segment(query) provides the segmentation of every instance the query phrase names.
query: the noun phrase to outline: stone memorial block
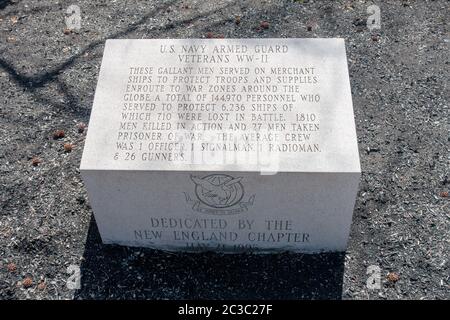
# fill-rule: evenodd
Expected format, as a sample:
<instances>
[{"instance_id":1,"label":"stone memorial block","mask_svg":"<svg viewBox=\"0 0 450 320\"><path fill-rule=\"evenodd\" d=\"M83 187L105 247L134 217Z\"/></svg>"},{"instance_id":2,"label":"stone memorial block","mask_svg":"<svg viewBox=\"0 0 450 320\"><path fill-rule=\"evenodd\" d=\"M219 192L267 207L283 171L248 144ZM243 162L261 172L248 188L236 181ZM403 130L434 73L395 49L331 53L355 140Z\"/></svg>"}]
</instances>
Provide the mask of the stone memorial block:
<instances>
[{"instance_id":1,"label":"stone memorial block","mask_svg":"<svg viewBox=\"0 0 450 320\"><path fill-rule=\"evenodd\" d=\"M170 39L135 40L122 39L106 41L106 43L80 168L103 243L148 247L169 250L208 250L230 252L253 251L266 252L287 250L301 252L342 251L346 249L360 174L359 158L344 40L338 39Z\"/></svg>"}]
</instances>

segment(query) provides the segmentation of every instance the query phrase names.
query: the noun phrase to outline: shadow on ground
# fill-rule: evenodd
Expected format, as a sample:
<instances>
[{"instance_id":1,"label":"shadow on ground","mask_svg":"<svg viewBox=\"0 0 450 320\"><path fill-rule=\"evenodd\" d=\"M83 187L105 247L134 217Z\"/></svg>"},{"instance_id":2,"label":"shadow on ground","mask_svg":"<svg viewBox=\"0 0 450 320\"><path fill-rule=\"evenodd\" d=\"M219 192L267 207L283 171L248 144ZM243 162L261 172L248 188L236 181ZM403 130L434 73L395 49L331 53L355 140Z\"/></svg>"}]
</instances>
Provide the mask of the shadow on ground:
<instances>
[{"instance_id":1,"label":"shadow on ground","mask_svg":"<svg viewBox=\"0 0 450 320\"><path fill-rule=\"evenodd\" d=\"M262 255L244 254L188 253L170 253L149 249L121 247L102 244L94 218L91 218L81 271L81 289L75 293L75 299L227 299L340 299L342 294L342 286L344 267L344 253L311 254L293 254L289 253Z\"/></svg>"}]
</instances>

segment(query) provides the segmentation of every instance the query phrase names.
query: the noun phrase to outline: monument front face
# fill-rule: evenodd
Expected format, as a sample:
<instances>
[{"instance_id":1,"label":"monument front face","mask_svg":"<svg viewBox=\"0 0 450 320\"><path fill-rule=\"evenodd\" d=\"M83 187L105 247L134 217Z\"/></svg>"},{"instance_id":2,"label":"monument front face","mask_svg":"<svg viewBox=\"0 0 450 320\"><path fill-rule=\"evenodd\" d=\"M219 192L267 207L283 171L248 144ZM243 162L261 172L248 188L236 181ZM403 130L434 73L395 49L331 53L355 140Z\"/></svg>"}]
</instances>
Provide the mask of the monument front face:
<instances>
[{"instance_id":1,"label":"monument front face","mask_svg":"<svg viewBox=\"0 0 450 320\"><path fill-rule=\"evenodd\" d=\"M172 250L214 250L232 252L247 250L271 251L284 250L308 252L345 250L348 237L360 173L360 168L344 41L340 39L220 39L208 40L186 39L156 39L152 40L108 40L106 44L80 169L84 179L103 242Z\"/></svg>"}]
</instances>

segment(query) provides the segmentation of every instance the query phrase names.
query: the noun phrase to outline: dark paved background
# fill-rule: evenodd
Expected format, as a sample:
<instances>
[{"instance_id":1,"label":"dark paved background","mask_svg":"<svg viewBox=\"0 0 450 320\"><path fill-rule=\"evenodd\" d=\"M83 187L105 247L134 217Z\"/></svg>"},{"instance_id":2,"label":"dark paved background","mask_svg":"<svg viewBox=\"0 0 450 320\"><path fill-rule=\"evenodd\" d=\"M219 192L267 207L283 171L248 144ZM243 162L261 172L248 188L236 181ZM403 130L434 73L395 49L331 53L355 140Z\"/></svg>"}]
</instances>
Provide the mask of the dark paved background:
<instances>
[{"instance_id":1,"label":"dark paved background","mask_svg":"<svg viewBox=\"0 0 450 320\"><path fill-rule=\"evenodd\" d=\"M449 298L449 191L448 72L448 1L377 1L381 9L382 29L371 32L365 25L369 1L90 1L0 0L0 299L165 298L269 298L420 299ZM346 40L363 174L356 206L349 247L346 253L314 255L289 254L267 255L170 254L151 250L105 246L101 244L78 169L85 135L77 131L76 123L88 121L105 38L203 38L208 37L342 37ZM65 34L64 10L73 3L81 7L82 27L79 32ZM66 268L72 264L81 265L82 285L81 290L68 290ZM371 264L381 267L382 290L366 289L366 270ZM64 139L54 140L52 134L57 129L66 131ZM64 153L64 142L75 144L72 153ZM260 28L261 20L269 23L269 29ZM41 161L37 167L32 165L33 156Z\"/></svg>"}]
</instances>

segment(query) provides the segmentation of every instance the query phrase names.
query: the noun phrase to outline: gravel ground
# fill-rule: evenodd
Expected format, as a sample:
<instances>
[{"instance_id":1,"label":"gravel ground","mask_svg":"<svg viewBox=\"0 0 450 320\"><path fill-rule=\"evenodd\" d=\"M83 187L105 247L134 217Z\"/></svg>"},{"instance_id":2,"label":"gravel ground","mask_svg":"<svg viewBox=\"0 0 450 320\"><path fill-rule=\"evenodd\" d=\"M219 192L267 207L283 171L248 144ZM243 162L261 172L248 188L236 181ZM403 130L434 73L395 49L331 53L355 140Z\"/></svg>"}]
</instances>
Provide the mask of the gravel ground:
<instances>
[{"instance_id":1,"label":"gravel ground","mask_svg":"<svg viewBox=\"0 0 450 320\"><path fill-rule=\"evenodd\" d=\"M365 25L369 1L174 1L0 0L0 299L11 299L211 298L416 299L450 299L449 277L450 217L449 211L448 51L449 33L446 20L450 5L448 1L378 1L381 11L381 30L369 31ZM77 123L88 123L105 38L204 38L209 36L230 38L275 37L344 37L346 41L363 175L357 200L348 252L314 255L290 254L266 255L172 254L151 250L102 245L78 169L86 133L78 132ZM65 32L64 11L71 3L81 7L82 27L79 32ZM67 267L73 264L81 266L81 290L67 289ZM367 289L367 267L378 266L381 272L381 289ZM65 137L53 139L54 130L64 130ZM64 152L63 143L73 143L73 152ZM261 21L268 21L269 28L260 28Z\"/></svg>"}]
</instances>

